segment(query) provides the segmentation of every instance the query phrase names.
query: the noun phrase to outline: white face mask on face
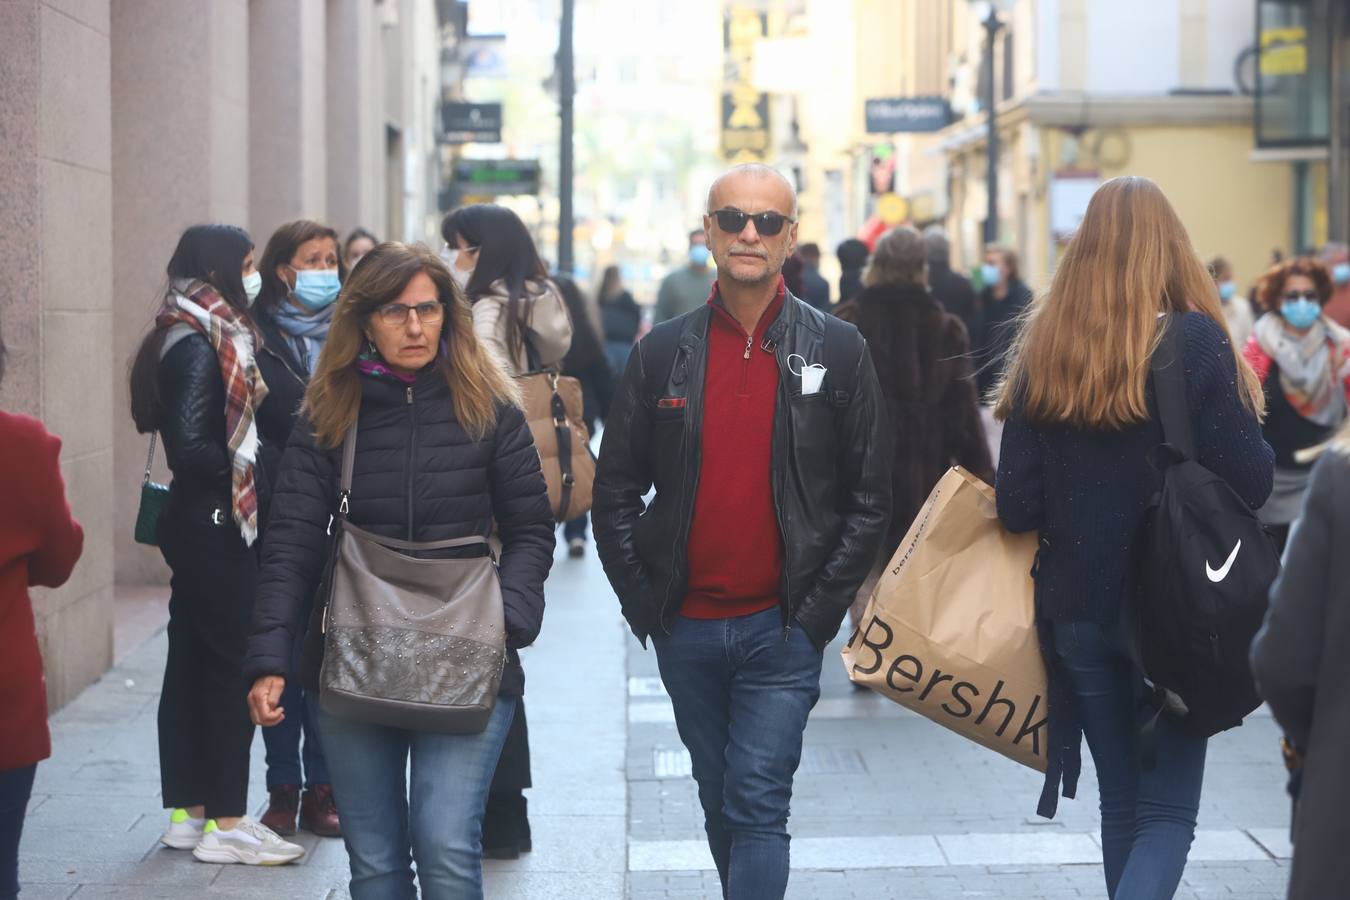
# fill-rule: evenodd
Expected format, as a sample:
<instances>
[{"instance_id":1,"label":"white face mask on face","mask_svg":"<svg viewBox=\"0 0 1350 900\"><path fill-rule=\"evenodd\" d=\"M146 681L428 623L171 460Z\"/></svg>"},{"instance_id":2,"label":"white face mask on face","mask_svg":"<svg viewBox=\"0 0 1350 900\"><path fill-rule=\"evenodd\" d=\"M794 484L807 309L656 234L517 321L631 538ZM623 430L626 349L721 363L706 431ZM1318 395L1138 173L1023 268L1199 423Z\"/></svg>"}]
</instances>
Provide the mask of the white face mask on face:
<instances>
[{"instance_id":1,"label":"white face mask on face","mask_svg":"<svg viewBox=\"0 0 1350 900\"><path fill-rule=\"evenodd\" d=\"M473 270L462 270L451 266L450 273L453 279L459 286L462 290L467 291L467 286L473 274Z\"/></svg>"}]
</instances>

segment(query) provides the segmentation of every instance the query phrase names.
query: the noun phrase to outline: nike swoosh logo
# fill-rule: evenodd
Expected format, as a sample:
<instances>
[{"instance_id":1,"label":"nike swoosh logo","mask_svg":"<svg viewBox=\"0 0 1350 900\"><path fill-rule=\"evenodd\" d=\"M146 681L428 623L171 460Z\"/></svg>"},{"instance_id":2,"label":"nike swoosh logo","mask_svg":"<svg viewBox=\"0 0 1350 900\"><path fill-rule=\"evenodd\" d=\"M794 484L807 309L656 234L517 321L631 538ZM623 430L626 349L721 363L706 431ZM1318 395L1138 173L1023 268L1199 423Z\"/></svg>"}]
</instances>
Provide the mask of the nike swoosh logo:
<instances>
[{"instance_id":1,"label":"nike swoosh logo","mask_svg":"<svg viewBox=\"0 0 1350 900\"><path fill-rule=\"evenodd\" d=\"M1229 573L1236 559L1241 547L1241 540L1239 540L1224 564L1217 570L1213 569L1206 559L1206 573L1210 581L1217 584L1223 581Z\"/></svg>"}]
</instances>

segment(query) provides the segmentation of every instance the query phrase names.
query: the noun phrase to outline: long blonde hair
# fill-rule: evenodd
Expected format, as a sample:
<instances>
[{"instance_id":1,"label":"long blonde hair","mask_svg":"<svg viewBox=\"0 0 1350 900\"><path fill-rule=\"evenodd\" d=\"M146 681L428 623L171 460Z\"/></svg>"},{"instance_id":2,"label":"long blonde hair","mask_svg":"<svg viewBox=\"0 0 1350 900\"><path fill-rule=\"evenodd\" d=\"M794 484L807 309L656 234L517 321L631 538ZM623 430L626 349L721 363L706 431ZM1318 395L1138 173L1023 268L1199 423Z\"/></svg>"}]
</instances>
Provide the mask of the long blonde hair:
<instances>
[{"instance_id":1,"label":"long blonde hair","mask_svg":"<svg viewBox=\"0 0 1350 900\"><path fill-rule=\"evenodd\" d=\"M1049 291L1029 305L1011 349L1005 377L995 389L997 418L1004 419L1015 413L1034 424L1117 430L1149 420L1145 391L1150 360L1162 336L1157 317L1161 313L1203 312L1228 334L1215 283L1198 256L1180 220L1160 188L1146 177L1124 176L1107 181L1093 195L1083 219L1055 273ZM1265 408L1261 384L1237 347L1233 349L1243 403L1260 416Z\"/></svg>"},{"instance_id":2,"label":"long blonde hair","mask_svg":"<svg viewBox=\"0 0 1350 900\"><path fill-rule=\"evenodd\" d=\"M355 364L366 343L364 326L379 307L396 299L419 271L426 274L436 286L438 297L446 310L440 337L444 347L437 362L448 383L456 418L475 439L483 439L495 425L500 405L520 405L519 388L492 354L475 336L469 303L443 262L425 246L385 241L368 252L343 285L321 354L306 392L304 406L319 444L334 447L340 444L357 415L362 392L361 377Z\"/></svg>"}]
</instances>

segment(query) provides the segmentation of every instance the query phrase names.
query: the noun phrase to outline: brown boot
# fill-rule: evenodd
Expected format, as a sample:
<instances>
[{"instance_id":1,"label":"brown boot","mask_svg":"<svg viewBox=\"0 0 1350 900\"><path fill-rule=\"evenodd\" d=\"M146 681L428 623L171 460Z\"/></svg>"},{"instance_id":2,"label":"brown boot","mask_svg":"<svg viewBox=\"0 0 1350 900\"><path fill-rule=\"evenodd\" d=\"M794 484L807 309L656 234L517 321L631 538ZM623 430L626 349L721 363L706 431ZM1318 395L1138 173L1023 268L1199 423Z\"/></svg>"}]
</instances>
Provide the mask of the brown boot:
<instances>
[{"instance_id":1,"label":"brown boot","mask_svg":"<svg viewBox=\"0 0 1350 900\"><path fill-rule=\"evenodd\" d=\"M300 826L314 834L323 837L342 837L340 822L331 784L314 784L305 790L300 806Z\"/></svg>"},{"instance_id":2,"label":"brown boot","mask_svg":"<svg viewBox=\"0 0 1350 900\"><path fill-rule=\"evenodd\" d=\"M283 837L296 834L296 820L300 799L300 787L292 785L281 785L269 789L270 798L268 809L259 822Z\"/></svg>"}]
</instances>

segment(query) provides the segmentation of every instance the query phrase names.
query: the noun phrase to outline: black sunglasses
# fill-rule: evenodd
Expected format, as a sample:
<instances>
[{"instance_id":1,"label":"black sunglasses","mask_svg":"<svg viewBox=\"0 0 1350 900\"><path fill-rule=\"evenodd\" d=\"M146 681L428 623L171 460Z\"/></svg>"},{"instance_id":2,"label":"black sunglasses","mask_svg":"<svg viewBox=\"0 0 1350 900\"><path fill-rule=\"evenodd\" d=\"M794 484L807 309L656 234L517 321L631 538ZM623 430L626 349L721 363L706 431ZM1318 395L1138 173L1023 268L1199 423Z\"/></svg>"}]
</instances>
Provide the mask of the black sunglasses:
<instances>
[{"instance_id":1,"label":"black sunglasses","mask_svg":"<svg viewBox=\"0 0 1350 900\"><path fill-rule=\"evenodd\" d=\"M1283 294L1282 301L1294 302L1301 300L1306 300L1320 302L1320 297L1316 292L1310 291L1299 292L1297 291L1291 291Z\"/></svg>"},{"instance_id":2,"label":"black sunglasses","mask_svg":"<svg viewBox=\"0 0 1350 900\"><path fill-rule=\"evenodd\" d=\"M752 220L759 235L769 237L778 235L786 223L795 223L796 220L772 211L750 214L735 209L720 209L710 214L715 217L720 230L732 234L739 234L745 227L747 221Z\"/></svg>"}]
</instances>

